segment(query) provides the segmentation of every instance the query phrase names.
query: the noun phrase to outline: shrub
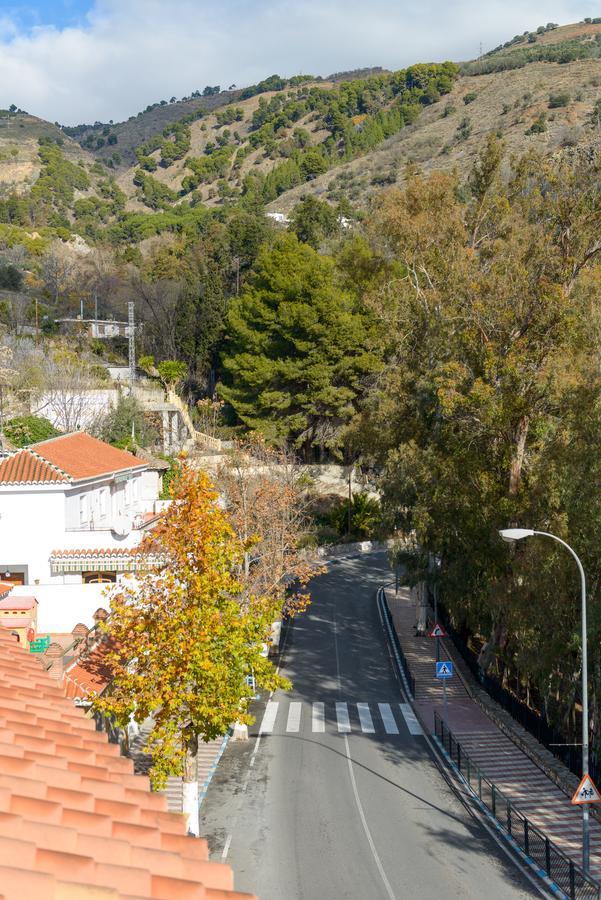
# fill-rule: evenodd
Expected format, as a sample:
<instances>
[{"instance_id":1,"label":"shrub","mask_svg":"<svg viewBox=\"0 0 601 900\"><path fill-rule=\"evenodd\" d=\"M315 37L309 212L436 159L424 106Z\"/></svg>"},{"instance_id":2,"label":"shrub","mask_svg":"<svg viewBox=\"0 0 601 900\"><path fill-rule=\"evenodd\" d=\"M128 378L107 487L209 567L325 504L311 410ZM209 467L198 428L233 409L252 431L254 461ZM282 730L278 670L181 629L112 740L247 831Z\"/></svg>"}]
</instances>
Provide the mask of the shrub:
<instances>
[{"instance_id":1,"label":"shrub","mask_svg":"<svg viewBox=\"0 0 601 900\"><path fill-rule=\"evenodd\" d=\"M547 128L546 117L544 113L541 113L539 116L525 133L526 135L530 135L547 132Z\"/></svg>"},{"instance_id":2,"label":"shrub","mask_svg":"<svg viewBox=\"0 0 601 900\"><path fill-rule=\"evenodd\" d=\"M560 108L568 106L571 99L569 93L560 93L558 94L551 94L549 100L548 104L549 108Z\"/></svg>"},{"instance_id":3,"label":"shrub","mask_svg":"<svg viewBox=\"0 0 601 900\"><path fill-rule=\"evenodd\" d=\"M471 121L468 117L464 117L457 128L456 135L457 140L460 141L466 140L470 136L472 129Z\"/></svg>"},{"instance_id":4,"label":"shrub","mask_svg":"<svg viewBox=\"0 0 601 900\"><path fill-rule=\"evenodd\" d=\"M350 508L350 517L351 535L363 539L377 536L381 528L381 510L380 503L376 500L363 493L356 493L353 498ZM347 499L335 509L331 515L332 524L340 535L348 534L349 516L349 503Z\"/></svg>"},{"instance_id":5,"label":"shrub","mask_svg":"<svg viewBox=\"0 0 601 900\"><path fill-rule=\"evenodd\" d=\"M0 288L11 290L18 290L21 288L23 280L23 272L14 265L9 263L5 264L0 264Z\"/></svg>"},{"instance_id":6,"label":"shrub","mask_svg":"<svg viewBox=\"0 0 601 900\"><path fill-rule=\"evenodd\" d=\"M4 432L7 438L18 448L22 447L58 436L60 433L52 424L48 419L40 416L29 415L27 416L19 416L9 419L4 426Z\"/></svg>"},{"instance_id":7,"label":"shrub","mask_svg":"<svg viewBox=\"0 0 601 900\"><path fill-rule=\"evenodd\" d=\"M477 93L473 92L471 92L464 95L463 100L464 104L467 105L471 104L473 102L477 99Z\"/></svg>"}]
</instances>

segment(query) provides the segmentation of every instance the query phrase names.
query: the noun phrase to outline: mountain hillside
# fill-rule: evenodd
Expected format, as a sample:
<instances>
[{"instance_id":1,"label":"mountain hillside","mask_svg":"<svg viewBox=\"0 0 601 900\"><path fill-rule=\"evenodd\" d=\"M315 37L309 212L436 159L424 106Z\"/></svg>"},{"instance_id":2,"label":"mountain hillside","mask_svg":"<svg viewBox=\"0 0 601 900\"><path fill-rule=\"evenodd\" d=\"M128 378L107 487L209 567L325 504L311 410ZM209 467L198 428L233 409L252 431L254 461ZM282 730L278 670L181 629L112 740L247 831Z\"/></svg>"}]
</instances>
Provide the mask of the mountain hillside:
<instances>
[{"instance_id":1,"label":"mountain hillside","mask_svg":"<svg viewBox=\"0 0 601 900\"><path fill-rule=\"evenodd\" d=\"M21 193L32 185L39 178L43 163L39 155L40 139L60 144L64 158L73 163L81 161L89 165L94 165L94 157L62 133L61 129L55 125L27 113L5 110L0 110L0 185L6 190L15 189Z\"/></svg>"},{"instance_id":2,"label":"mountain hillside","mask_svg":"<svg viewBox=\"0 0 601 900\"><path fill-rule=\"evenodd\" d=\"M487 135L493 132L502 137L511 153L520 154L532 148L552 153L563 147L597 145L601 134L601 19L559 27L552 23L514 37L478 59L463 63L417 64L393 73L377 69L335 74L327 79L301 75L286 79L274 75L251 87L221 91L215 85L180 101L155 103L128 122L61 128L19 111L0 111L0 221L18 227L45 226L74 232L89 241L107 240L114 244L136 244L160 233L191 227L210 211L251 203L286 215L306 193L328 200L346 217L362 209L379 189L403 181L406 165L468 172Z\"/></svg>"}]
</instances>

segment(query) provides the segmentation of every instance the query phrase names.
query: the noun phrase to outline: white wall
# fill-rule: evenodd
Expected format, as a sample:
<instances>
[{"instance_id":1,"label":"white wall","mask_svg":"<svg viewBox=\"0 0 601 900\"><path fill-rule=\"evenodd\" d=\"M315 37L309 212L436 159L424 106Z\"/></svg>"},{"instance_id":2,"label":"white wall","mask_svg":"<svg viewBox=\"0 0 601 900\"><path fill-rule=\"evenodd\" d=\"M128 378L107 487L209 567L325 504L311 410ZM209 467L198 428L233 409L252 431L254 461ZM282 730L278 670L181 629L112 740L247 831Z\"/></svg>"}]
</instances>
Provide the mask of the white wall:
<instances>
[{"instance_id":1,"label":"white wall","mask_svg":"<svg viewBox=\"0 0 601 900\"><path fill-rule=\"evenodd\" d=\"M38 602L38 634L42 635L49 632L71 632L77 624L82 623L88 627L94 626L93 614L101 607L110 611L110 592L113 586L104 584L76 585L60 585L15 586L10 596L35 596Z\"/></svg>"},{"instance_id":2,"label":"white wall","mask_svg":"<svg viewBox=\"0 0 601 900\"><path fill-rule=\"evenodd\" d=\"M47 487L27 490L26 486L20 486L17 491L3 487L0 491L0 566L28 566L28 577L31 584L37 579L47 582L50 572L48 558L57 541L59 546L65 530L65 508L64 489Z\"/></svg>"},{"instance_id":3,"label":"white wall","mask_svg":"<svg viewBox=\"0 0 601 900\"><path fill-rule=\"evenodd\" d=\"M51 575L49 557L53 551L60 550L96 548L103 549L129 549L138 545L143 537L143 532L132 530L122 538L111 531L111 526L119 516L133 522L135 514L154 511L156 496L148 497L149 489L145 485L145 473L139 472L131 476L127 490L125 481L115 484L109 480L81 486L51 485L0 487L0 579L6 568L19 569L26 567L28 584L61 584L74 576ZM85 496L85 522L80 519L80 499ZM100 498L104 490L106 501L106 514L102 517Z\"/></svg>"},{"instance_id":4,"label":"white wall","mask_svg":"<svg viewBox=\"0 0 601 900\"><path fill-rule=\"evenodd\" d=\"M131 519L138 513L152 510L152 502L158 495L157 489L152 497L147 496L145 472L133 473L128 479L129 488L124 481L115 483L112 478L87 485L81 485L71 488L66 494L66 529L79 531L94 528L94 530L110 529L116 518L124 516Z\"/></svg>"}]
</instances>

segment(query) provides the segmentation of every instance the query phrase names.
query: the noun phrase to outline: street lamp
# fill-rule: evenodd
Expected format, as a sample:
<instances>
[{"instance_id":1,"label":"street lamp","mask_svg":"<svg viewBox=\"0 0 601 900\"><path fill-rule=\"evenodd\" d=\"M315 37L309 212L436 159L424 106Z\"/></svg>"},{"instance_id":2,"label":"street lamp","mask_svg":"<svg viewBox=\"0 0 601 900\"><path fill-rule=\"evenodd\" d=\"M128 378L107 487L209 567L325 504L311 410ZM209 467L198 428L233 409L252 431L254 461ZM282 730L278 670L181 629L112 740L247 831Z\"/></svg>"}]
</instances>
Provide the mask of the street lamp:
<instances>
[{"instance_id":1,"label":"street lamp","mask_svg":"<svg viewBox=\"0 0 601 900\"><path fill-rule=\"evenodd\" d=\"M587 631L586 585L585 573L581 561L570 545L555 535L545 532L521 528L501 529L499 533L504 541L511 543L532 536L544 536L556 541L566 548L575 560L579 570L581 582L582 672L582 773L583 777L588 775L589 759L589 741L588 676ZM589 836L589 812L587 804L583 804L582 808L583 824L582 850L583 870L587 875L589 870L590 841Z\"/></svg>"}]
</instances>

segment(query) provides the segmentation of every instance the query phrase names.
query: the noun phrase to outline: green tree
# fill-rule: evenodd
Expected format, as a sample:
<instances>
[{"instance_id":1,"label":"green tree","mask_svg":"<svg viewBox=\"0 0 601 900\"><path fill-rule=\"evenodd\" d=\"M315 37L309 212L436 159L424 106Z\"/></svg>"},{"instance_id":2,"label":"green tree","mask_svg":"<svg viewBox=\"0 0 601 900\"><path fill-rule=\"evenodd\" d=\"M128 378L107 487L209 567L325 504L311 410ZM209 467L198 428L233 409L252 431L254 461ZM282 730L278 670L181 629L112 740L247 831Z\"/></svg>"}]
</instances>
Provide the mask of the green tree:
<instances>
[{"instance_id":1,"label":"green tree","mask_svg":"<svg viewBox=\"0 0 601 900\"><path fill-rule=\"evenodd\" d=\"M124 449L135 449L136 446L147 447L153 444L157 437L156 433L146 422L142 406L135 397L120 394L115 407L111 408L99 427L99 435L104 441Z\"/></svg>"},{"instance_id":2,"label":"green tree","mask_svg":"<svg viewBox=\"0 0 601 900\"><path fill-rule=\"evenodd\" d=\"M578 587L572 572L558 580L556 567L530 564L527 588L520 549L515 566L496 532L510 522L571 534L578 546L597 500L583 496L586 479L593 485L598 399L594 400L588 423L584 394L598 398L600 212L598 202L599 161L583 156L547 160L531 153L515 164L508 180L502 178L499 145L491 139L469 183L470 197L451 175L413 176L404 191L393 190L381 198L371 230L373 245L382 258L399 266L397 275L387 267L378 290L372 289L372 307L379 317L386 365L356 425L363 450L383 466L383 507L389 523L417 543L412 565L415 580L426 577L428 556L437 557L440 594L458 625L472 638L483 665L515 685L517 675L543 698L543 712L554 708L557 722L571 709L579 663L573 639ZM537 658L538 630L546 617L555 631L542 658ZM579 454L579 471L572 470L568 450L576 432L588 434ZM591 572L600 569L593 536L588 546ZM562 474L557 474L563 445Z\"/></svg>"},{"instance_id":3,"label":"green tree","mask_svg":"<svg viewBox=\"0 0 601 900\"><path fill-rule=\"evenodd\" d=\"M30 415L14 417L6 421L3 429L6 436L14 446L19 448L54 437L58 436L60 433L52 424L49 420L41 416Z\"/></svg>"},{"instance_id":4,"label":"green tree","mask_svg":"<svg viewBox=\"0 0 601 900\"><path fill-rule=\"evenodd\" d=\"M295 235L289 234L277 239L273 247L261 251L244 293L231 301L227 319L227 341L221 358L226 379L219 389L221 394L250 429L262 432L268 440L276 442L290 441L309 455L314 445L323 448L337 444L342 427L352 415L364 380L377 366L377 359L369 349L370 329L366 314L353 294L342 286L333 259L319 255L310 246L300 243Z\"/></svg>"},{"instance_id":5,"label":"green tree","mask_svg":"<svg viewBox=\"0 0 601 900\"><path fill-rule=\"evenodd\" d=\"M314 249L318 249L325 239L337 233L339 229L338 217L336 211L329 203L319 200L312 195L308 195L293 209L289 230L295 233L300 241L311 245Z\"/></svg>"}]
</instances>

